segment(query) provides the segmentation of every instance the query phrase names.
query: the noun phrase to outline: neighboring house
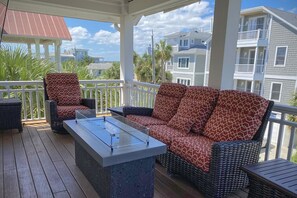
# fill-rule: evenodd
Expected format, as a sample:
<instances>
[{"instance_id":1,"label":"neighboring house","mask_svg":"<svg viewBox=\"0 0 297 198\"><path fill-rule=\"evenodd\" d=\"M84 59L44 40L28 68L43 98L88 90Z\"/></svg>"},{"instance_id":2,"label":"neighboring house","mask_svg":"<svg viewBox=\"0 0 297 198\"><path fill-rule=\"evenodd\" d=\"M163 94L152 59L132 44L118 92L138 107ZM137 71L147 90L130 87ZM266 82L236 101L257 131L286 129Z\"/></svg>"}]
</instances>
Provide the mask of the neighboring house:
<instances>
[{"instance_id":1,"label":"neighboring house","mask_svg":"<svg viewBox=\"0 0 297 198\"><path fill-rule=\"evenodd\" d=\"M89 56L88 53L88 49L84 49L72 48L73 49L65 50L64 51L64 52L60 54L61 58L61 62L64 62L70 60L80 61L84 59L84 57L88 57L92 58L94 63L99 63L104 61L104 58L99 56ZM52 54L51 56L51 60L54 61L54 58Z\"/></svg>"},{"instance_id":2,"label":"neighboring house","mask_svg":"<svg viewBox=\"0 0 297 198\"><path fill-rule=\"evenodd\" d=\"M99 77L102 73L104 71L110 68L111 66L112 68L112 62L103 62L101 63L92 63L87 66L87 67L91 74L95 77Z\"/></svg>"},{"instance_id":3,"label":"neighboring house","mask_svg":"<svg viewBox=\"0 0 297 198\"><path fill-rule=\"evenodd\" d=\"M172 82L180 83L187 85L204 85L205 70L206 50L206 46L205 42L211 37L211 34L206 32L190 31L192 32L180 32L172 34L165 36L165 40L167 44L172 46L173 50L172 52L172 56L171 60L166 63L166 70L171 72L173 77Z\"/></svg>"},{"instance_id":4,"label":"neighboring house","mask_svg":"<svg viewBox=\"0 0 297 198\"><path fill-rule=\"evenodd\" d=\"M242 90L256 93L274 101L278 103L288 104L297 87L297 58L295 55L297 51L297 15L295 14L268 7L261 6L241 11L240 25L239 29L237 47L237 57L234 78L234 88L238 90Z\"/></svg>"}]
</instances>

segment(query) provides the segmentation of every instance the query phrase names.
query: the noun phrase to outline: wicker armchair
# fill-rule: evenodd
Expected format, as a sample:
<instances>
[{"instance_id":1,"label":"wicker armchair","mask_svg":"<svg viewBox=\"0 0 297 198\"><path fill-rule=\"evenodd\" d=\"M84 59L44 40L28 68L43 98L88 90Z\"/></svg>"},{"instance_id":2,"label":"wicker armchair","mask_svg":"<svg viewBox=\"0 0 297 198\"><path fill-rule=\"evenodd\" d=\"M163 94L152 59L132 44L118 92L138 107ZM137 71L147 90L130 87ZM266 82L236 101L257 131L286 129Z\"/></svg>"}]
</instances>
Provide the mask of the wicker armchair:
<instances>
[{"instance_id":1,"label":"wicker armchair","mask_svg":"<svg viewBox=\"0 0 297 198\"><path fill-rule=\"evenodd\" d=\"M167 164L167 170L169 174L177 174L183 176L194 184L200 191L204 193L206 197L224 197L235 190L246 187L248 184L248 180L247 175L239 168L248 164L253 164L258 162L263 138L269 117L272 109L273 103L274 102L270 101L264 116L263 115L261 126L251 140L235 141L215 142L212 146L210 160L209 169L208 173L171 151L169 151L164 155L162 159Z\"/></svg>"},{"instance_id":2,"label":"wicker armchair","mask_svg":"<svg viewBox=\"0 0 297 198\"><path fill-rule=\"evenodd\" d=\"M51 73L46 75L44 79L45 108L46 120L50 125L52 130L57 133L67 133L63 126L63 120L75 119L75 110L94 109L95 107L95 99L82 99L81 96L79 83L78 78L76 74L68 73Z\"/></svg>"}]
</instances>

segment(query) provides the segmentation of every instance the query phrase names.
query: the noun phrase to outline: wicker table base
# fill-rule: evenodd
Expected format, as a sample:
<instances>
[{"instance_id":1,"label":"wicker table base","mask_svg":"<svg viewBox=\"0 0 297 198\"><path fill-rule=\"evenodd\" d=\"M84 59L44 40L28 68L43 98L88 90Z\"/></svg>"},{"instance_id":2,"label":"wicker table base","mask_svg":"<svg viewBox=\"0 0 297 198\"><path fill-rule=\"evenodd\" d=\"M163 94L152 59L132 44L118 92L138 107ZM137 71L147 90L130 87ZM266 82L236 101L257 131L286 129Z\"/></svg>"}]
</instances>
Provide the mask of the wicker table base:
<instances>
[{"instance_id":1,"label":"wicker table base","mask_svg":"<svg viewBox=\"0 0 297 198\"><path fill-rule=\"evenodd\" d=\"M20 132L24 130L23 129L21 119L21 107L22 105L20 100L18 99L0 99L0 130L13 129L18 129Z\"/></svg>"},{"instance_id":2,"label":"wicker table base","mask_svg":"<svg viewBox=\"0 0 297 198\"><path fill-rule=\"evenodd\" d=\"M154 177L155 157L150 157L133 161L105 167L100 166L98 162L82 147L79 143L75 142L75 156L76 164L88 179L100 196L100 197L105 198L113 197L122 198L134 198L149 197L153 197L154 193Z\"/></svg>"}]
</instances>

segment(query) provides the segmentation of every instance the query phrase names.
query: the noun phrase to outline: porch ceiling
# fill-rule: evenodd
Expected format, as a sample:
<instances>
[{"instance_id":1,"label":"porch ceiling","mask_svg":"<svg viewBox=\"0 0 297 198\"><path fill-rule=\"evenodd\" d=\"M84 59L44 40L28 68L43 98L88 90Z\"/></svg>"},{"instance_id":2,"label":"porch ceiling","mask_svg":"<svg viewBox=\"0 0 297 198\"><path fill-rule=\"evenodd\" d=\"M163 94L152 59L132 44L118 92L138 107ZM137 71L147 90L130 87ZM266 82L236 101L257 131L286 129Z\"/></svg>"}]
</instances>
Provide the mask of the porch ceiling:
<instances>
[{"instance_id":1,"label":"porch ceiling","mask_svg":"<svg viewBox=\"0 0 297 198\"><path fill-rule=\"evenodd\" d=\"M85 1L77 0L14 0L10 0L9 5L9 9L23 11L40 13L67 17L78 18L106 22L119 23L121 15L126 13L136 17L137 16L148 15L163 11L168 11L200 1L198 0L83 0Z\"/></svg>"}]
</instances>

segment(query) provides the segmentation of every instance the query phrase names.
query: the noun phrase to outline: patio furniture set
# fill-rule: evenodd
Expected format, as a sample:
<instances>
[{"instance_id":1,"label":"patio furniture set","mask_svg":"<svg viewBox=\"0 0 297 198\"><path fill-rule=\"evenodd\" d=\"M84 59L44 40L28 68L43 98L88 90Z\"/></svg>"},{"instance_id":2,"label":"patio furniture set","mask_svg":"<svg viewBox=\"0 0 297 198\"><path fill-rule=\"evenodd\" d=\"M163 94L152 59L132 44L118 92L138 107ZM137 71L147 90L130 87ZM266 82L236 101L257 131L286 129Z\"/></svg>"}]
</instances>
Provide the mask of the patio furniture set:
<instances>
[{"instance_id":1,"label":"patio furniture set","mask_svg":"<svg viewBox=\"0 0 297 198\"><path fill-rule=\"evenodd\" d=\"M268 194L275 197L286 192L287 188L268 177L261 176L262 172L257 170L269 165L270 171L279 164L268 161L258 165L259 155L266 126L274 103L254 94L231 90L219 90L208 87L188 86L172 83L163 83L160 87L155 99L154 108L136 107L119 107L110 109L112 115L122 114L130 121L147 127L152 140L158 144L160 148L157 154L157 159L167 170L171 174L178 174L186 178L208 197L223 197L237 189L247 187L248 181L246 171L251 179L251 194L261 193L258 185L265 187L265 191L278 192ZM90 180L94 180L94 175L87 171L90 167L97 170L96 182L90 182L94 185L99 185L98 181L103 179L98 174L112 173L113 168L103 164L104 156L109 160L117 156L121 150L114 152L103 152L102 148L93 142L92 135L86 136L84 132L80 131L75 124L75 110L95 109L95 99L81 99L79 82L76 74L48 74L44 80L46 119L54 132L61 133L71 132L76 141L76 147L77 163ZM21 102L17 100L0 100L0 129L17 128L22 132L21 117ZM112 195L112 187L106 191L100 188L107 197ZM297 192L291 190L287 196L294 198ZM134 159L142 161L147 159L139 158L139 153ZM116 162L114 167L123 170ZM168 151L164 154L164 143ZM149 155L150 163L154 155ZM289 165L296 169L296 164ZM284 165L289 162L280 161ZM153 182L152 177L148 181ZM86 155L88 159L85 161Z\"/></svg>"},{"instance_id":2,"label":"patio furniture set","mask_svg":"<svg viewBox=\"0 0 297 198\"><path fill-rule=\"evenodd\" d=\"M231 90L224 90L220 91L212 88L195 86L189 87L179 84L163 83L160 87L156 97L154 109L139 107L123 107L123 114L130 120L146 126L150 129L150 135L166 144L168 148L167 153L159 156L157 159L166 168L169 173L181 175L194 183L196 187L208 197L223 197L237 189L246 187L248 183L247 175L240 168L245 165L258 163L261 145L266 126L273 104L273 102L265 99L257 95L248 93Z\"/></svg>"}]
</instances>

